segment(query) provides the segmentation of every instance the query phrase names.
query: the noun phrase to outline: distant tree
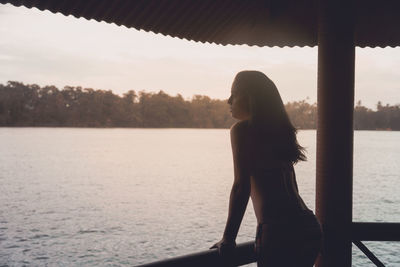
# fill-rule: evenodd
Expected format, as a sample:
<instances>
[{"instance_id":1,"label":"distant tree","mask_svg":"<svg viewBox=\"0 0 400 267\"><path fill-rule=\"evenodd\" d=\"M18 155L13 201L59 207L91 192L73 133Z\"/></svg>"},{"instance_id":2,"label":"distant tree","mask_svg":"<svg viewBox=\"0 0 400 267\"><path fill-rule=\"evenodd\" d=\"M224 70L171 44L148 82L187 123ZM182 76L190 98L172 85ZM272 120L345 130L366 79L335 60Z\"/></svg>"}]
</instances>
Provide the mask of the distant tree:
<instances>
[{"instance_id":1,"label":"distant tree","mask_svg":"<svg viewBox=\"0 0 400 267\"><path fill-rule=\"evenodd\" d=\"M142 91L136 93L133 89L120 96L115 94L110 90L96 90L89 88L66 86L61 90L52 85L41 87L35 84L29 85L14 81L9 81L6 85L0 84L0 126L36 126L101 127L152 127L159 128L164 127L185 128L229 128L235 121L230 114L226 100L211 99L209 96L195 95L189 100L185 100L181 95L171 96L162 91L157 93ZM362 102L358 101L354 110L354 128L358 130L366 130L385 129L400 130L400 105L384 105L379 101L377 105L377 112L362 106ZM294 126L300 129L315 129L317 124L317 105L309 103L305 100L288 102L285 107Z\"/></svg>"},{"instance_id":2,"label":"distant tree","mask_svg":"<svg viewBox=\"0 0 400 267\"><path fill-rule=\"evenodd\" d=\"M354 113L354 129L357 130L362 130L360 129L369 130L376 128L373 122L372 124L371 117L372 110L369 109L363 106L361 100L359 100L355 108Z\"/></svg>"},{"instance_id":3,"label":"distant tree","mask_svg":"<svg viewBox=\"0 0 400 267\"><path fill-rule=\"evenodd\" d=\"M315 129L317 124L317 106L314 102L314 104L310 104L304 100L300 101L288 102L285 106L285 107L292 122L295 127L299 129Z\"/></svg>"},{"instance_id":4,"label":"distant tree","mask_svg":"<svg viewBox=\"0 0 400 267\"><path fill-rule=\"evenodd\" d=\"M123 94L123 97L121 101L121 117L123 118L123 122L126 128L127 127L138 127L142 124L140 115L139 117L139 112L138 105L136 104L138 100L138 96L134 90L129 90L127 93Z\"/></svg>"}]
</instances>

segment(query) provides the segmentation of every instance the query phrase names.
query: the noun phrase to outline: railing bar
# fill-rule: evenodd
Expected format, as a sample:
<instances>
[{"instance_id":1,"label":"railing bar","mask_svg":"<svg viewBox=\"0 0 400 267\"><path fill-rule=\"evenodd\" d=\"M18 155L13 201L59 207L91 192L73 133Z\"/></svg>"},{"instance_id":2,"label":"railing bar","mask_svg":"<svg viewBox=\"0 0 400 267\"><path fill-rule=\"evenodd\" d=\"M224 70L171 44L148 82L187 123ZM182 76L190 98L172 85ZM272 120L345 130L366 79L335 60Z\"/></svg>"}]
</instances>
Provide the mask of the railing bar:
<instances>
[{"instance_id":1,"label":"railing bar","mask_svg":"<svg viewBox=\"0 0 400 267\"><path fill-rule=\"evenodd\" d=\"M352 240L367 241L400 241L400 223L376 222L370 223L372 222L352 222Z\"/></svg>"},{"instance_id":2,"label":"railing bar","mask_svg":"<svg viewBox=\"0 0 400 267\"><path fill-rule=\"evenodd\" d=\"M217 250L213 249L182 256L161 260L154 262L135 266L138 267L164 267L175 266L173 267L182 266L219 266L223 265L222 260L218 254ZM238 266L251 263L256 261L256 256L254 250L254 241L238 244L236 248L234 253L235 255L233 263ZM382 267L386 266L359 240L353 240L352 242L362 251L375 266Z\"/></svg>"},{"instance_id":3,"label":"railing bar","mask_svg":"<svg viewBox=\"0 0 400 267\"><path fill-rule=\"evenodd\" d=\"M226 256L229 257L225 259L220 256L217 249L213 249L176 257L157 261L149 263L135 266L138 267L174 267L199 266L216 267L225 266L229 261L229 266L240 266L248 264L256 261L256 258L254 246L254 241L238 244L232 254Z\"/></svg>"},{"instance_id":4,"label":"railing bar","mask_svg":"<svg viewBox=\"0 0 400 267\"><path fill-rule=\"evenodd\" d=\"M353 242L375 265L379 267L385 267L385 265L369 250L361 241L357 240L353 240Z\"/></svg>"}]
</instances>

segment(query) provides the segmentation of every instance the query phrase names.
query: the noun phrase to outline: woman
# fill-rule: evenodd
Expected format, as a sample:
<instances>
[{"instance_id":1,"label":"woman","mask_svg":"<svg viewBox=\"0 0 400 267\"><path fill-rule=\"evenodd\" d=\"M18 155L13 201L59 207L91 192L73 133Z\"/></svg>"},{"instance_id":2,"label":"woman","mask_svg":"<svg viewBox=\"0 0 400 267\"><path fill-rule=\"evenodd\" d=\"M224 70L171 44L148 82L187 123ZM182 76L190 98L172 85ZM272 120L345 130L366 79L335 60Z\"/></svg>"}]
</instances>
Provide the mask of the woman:
<instances>
[{"instance_id":1,"label":"woman","mask_svg":"<svg viewBox=\"0 0 400 267\"><path fill-rule=\"evenodd\" d=\"M300 161L305 161L304 149L298 144L296 137L296 130L291 124L276 86L265 74L257 71L242 71L237 74L233 83L229 100L232 116L239 120L231 129L231 139L234 167L234 181L230 196L228 217L222 240L215 244L212 248L218 248L221 253L235 246L235 239L250 196L251 197L257 220L256 248L258 266L300 267L312 266L319 252L321 244L321 228L315 216L307 207L299 195L293 165Z\"/></svg>"}]
</instances>

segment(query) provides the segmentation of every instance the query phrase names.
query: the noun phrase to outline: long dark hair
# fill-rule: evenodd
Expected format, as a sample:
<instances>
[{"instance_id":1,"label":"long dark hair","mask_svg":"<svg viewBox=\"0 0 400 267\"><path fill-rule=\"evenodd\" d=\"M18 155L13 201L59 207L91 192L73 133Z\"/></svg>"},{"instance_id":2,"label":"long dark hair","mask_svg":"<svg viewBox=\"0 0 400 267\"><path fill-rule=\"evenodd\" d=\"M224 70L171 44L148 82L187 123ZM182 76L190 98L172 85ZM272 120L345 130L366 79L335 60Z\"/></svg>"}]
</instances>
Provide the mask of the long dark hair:
<instances>
[{"instance_id":1,"label":"long dark hair","mask_svg":"<svg viewBox=\"0 0 400 267\"><path fill-rule=\"evenodd\" d=\"M249 124L252 136L258 146L264 144L277 160L288 161L294 164L300 161L305 161L306 157L304 153L304 148L299 145L296 136L297 130L292 124L289 118L279 93L275 85L264 73L257 71L241 71L236 76L234 82L234 86L242 93L248 96L249 102L250 119Z\"/></svg>"}]
</instances>

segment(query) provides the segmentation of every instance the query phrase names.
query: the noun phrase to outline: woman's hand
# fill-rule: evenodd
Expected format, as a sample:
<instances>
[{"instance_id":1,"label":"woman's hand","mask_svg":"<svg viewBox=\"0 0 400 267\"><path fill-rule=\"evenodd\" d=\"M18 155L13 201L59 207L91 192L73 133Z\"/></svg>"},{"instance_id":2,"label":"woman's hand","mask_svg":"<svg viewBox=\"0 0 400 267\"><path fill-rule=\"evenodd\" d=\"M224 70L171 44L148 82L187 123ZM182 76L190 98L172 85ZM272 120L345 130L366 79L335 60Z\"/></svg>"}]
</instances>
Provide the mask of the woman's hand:
<instances>
[{"instance_id":1,"label":"woman's hand","mask_svg":"<svg viewBox=\"0 0 400 267\"><path fill-rule=\"evenodd\" d=\"M233 251L236 246L236 245L235 241L229 241L223 238L223 239L216 243L211 247L209 248L212 249L217 248L219 252L220 255L224 255L225 254Z\"/></svg>"}]
</instances>

